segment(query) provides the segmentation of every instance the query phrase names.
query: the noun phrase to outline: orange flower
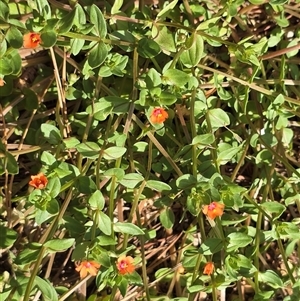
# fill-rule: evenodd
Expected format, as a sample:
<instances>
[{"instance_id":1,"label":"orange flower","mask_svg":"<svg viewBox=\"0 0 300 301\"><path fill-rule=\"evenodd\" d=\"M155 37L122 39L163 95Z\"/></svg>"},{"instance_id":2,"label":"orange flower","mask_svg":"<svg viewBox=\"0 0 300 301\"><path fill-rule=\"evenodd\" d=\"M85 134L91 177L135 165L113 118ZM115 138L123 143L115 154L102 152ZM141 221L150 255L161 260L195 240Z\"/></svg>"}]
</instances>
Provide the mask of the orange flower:
<instances>
[{"instance_id":1,"label":"orange flower","mask_svg":"<svg viewBox=\"0 0 300 301\"><path fill-rule=\"evenodd\" d=\"M211 275L213 273L214 269L214 263L212 262L207 262L204 268L203 273L203 274L207 275Z\"/></svg>"},{"instance_id":2,"label":"orange flower","mask_svg":"<svg viewBox=\"0 0 300 301\"><path fill-rule=\"evenodd\" d=\"M117 261L117 268L120 274L124 275L126 274L133 273L135 269L135 267L133 263L133 258L129 256L121 256Z\"/></svg>"},{"instance_id":3,"label":"orange flower","mask_svg":"<svg viewBox=\"0 0 300 301\"><path fill-rule=\"evenodd\" d=\"M29 182L29 186L30 185L38 189L42 189L45 188L48 182L48 180L46 176L42 173L37 174L39 175L31 176L31 181Z\"/></svg>"},{"instance_id":4,"label":"orange flower","mask_svg":"<svg viewBox=\"0 0 300 301\"><path fill-rule=\"evenodd\" d=\"M4 82L3 78L0 78L0 87L4 86L5 84L5 80Z\"/></svg>"},{"instance_id":5,"label":"orange flower","mask_svg":"<svg viewBox=\"0 0 300 301\"><path fill-rule=\"evenodd\" d=\"M94 261L89 261L85 260L80 263L76 262L75 261L76 271L80 273L80 278L82 279L86 277L88 275L86 274L91 274L92 276L96 276L100 267L100 264L99 264Z\"/></svg>"},{"instance_id":6,"label":"orange flower","mask_svg":"<svg viewBox=\"0 0 300 301\"><path fill-rule=\"evenodd\" d=\"M34 48L38 47L41 41L40 34L38 33L29 32L23 36L23 47L28 48Z\"/></svg>"},{"instance_id":7,"label":"orange flower","mask_svg":"<svg viewBox=\"0 0 300 301\"><path fill-rule=\"evenodd\" d=\"M168 113L162 108L160 107L156 107L158 108L154 108L150 116L150 118L151 122L155 124L155 123L159 123L160 124L164 122L168 117Z\"/></svg>"},{"instance_id":8,"label":"orange flower","mask_svg":"<svg viewBox=\"0 0 300 301\"><path fill-rule=\"evenodd\" d=\"M225 205L217 202L213 202L209 205L207 205L203 206L202 212L206 215L211 219L213 220L217 217L222 215L224 210Z\"/></svg>"}]
</instances>

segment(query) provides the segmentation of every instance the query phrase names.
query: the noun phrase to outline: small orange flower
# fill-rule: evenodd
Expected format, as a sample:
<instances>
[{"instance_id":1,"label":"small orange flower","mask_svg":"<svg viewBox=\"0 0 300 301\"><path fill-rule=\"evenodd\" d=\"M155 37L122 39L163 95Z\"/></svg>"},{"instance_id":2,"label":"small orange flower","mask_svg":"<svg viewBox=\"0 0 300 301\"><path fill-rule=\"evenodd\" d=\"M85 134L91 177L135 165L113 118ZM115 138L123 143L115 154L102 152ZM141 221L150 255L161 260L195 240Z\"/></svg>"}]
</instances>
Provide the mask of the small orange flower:
<instances>
[{"instance_id":1,"label":"small orange flower","mask_svg":"<svg viewBox=\"0 0 300 301\"><path fill-rule=\"evenodd\" d=\"M211 275L213 273L214 269L214 263L212 262L207 262L204 268L203 273L203 274L207 275Z\"/></svg>"},{"instance_id":2,"label":"small orange flower","mask_svg":"<svg viewBox=\"0 0 300 301\"><path fill-rule=\"evenodd\" d=\"M133 273L135 269L135 267L133 263L133 258L129 256L121 256L117 261L117 268L120 274L124 275L127 274Z\"/></svg>"},{"instance_id":3,"label":"small orange flower","mask_svg":"<svg viewBox=\"0 0 300 301\"><path fill-rule=\"evenodd\" d=\"M204 205L202 211L205 215L207 215L210 219L214 220L216 217L221 216L222 216L224 209L225 205L221 203L216 202L212 202L212 203L208 205Z\"/></svg>"},{"instance_id":4,"label":"small orange flower","mask_svg":"<svg viewBox=\"0 0 300 301\"><path fill-rule=\"evenodd\" d=\"M40 35L39 33L29 32L23 36L23 47L28 48L34 48L38 47L41 41Z\"/></svg>"},{"instance_id":5,"label":"small orange flower","mask_svg":"<svg viewBox=\"0 0 300 301\"><path fill-rule=\"evenodd\" d=\"M0 78L0 87L4 86L6 82L2 79L4 78Z\"/></svg>"},{"instance_id":6,"label":"small orange flower","mask_svg":"<svg viewBox=\"0 0 300 301\"><path fill-rule=\"evenodd\" d=\"M46 176L42 173L40 173L34 176L31 176L31 180L28 184L38 189L44 189L46 186L48 182L48 180Z\"/></svg>"},{"instance_id":7,"label":"small orange flower","mask_svg":"<svg viewBox=\"0 0 300 301\"><path fill-rule=\"evenodd\" d=\"M85 260L80 263L76 262L75 261L76 271L80 273L80 278L82 279L86 277L88 275L86 274L91 274L92 276L96 276L100 267L100 264L99 264L94 261L89 261Z\"/></svg>"},{"instance_id":8,"label":"small orange flower","mask_svg":"<svg viewBox=\"0 0 300 301\"><path fill-rule=\"evenodd\" d=\"M160 124L164 122L168 117L168 113L163 108L159 107L155 108L154 108L150 116L150 118L151 122L155 124L156 123Z\"/></svg>"}]
</instances>

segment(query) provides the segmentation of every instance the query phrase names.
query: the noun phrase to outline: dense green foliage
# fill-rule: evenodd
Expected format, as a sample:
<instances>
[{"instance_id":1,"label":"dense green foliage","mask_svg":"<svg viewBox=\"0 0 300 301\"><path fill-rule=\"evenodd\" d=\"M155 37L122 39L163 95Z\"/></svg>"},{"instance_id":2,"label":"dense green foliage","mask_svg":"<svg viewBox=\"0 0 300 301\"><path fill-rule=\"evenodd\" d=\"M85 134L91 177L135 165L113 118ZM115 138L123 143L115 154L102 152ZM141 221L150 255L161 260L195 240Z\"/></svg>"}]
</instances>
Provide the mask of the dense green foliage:
<instances>
[{"instance_id":1,"label":"dense green foliage","mask_svg":"<svg viewBox=\"0 0 300 301\"><path fill-rule=\"evenodd\" d=\"M0 168L1 181L0 210L0 246L2 255L0 273L0 300L7 300L102 300L204 300L207 293L209 300L246 300L267 301L274 300L299 301L299 251L300 167L298 138L300 93L299 46L299 1L276 0L166 1L92 1L88 0L68 1L45 0L27 1L0 0L0 111L1 115ZM131 264L132 256L136 271L123 269L122 264ZM89 261L94 265L90 270Z\"/></svg>"}]
</instances>

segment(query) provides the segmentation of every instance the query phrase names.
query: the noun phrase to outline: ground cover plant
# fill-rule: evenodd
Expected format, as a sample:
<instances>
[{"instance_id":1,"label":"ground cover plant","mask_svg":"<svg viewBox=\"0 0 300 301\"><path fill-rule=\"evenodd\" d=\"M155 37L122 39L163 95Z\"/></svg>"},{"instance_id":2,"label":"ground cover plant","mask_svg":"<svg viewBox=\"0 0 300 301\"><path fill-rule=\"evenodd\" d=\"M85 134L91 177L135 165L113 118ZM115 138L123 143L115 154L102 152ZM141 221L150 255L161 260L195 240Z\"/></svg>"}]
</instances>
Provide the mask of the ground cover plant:
<instances>
[{"instance_id":1,"label":"ground cover plant","mask_svg":"<svg viewBox=\"0 0 300 301\"><path fill-rule=\"evenodd\" d=\"M1 178L0 213L0 300L89 300L214 300L299 301L299 232L300 185L299 134L300 72L299 68L300 2L283 0L179 1L129 1L52 0L20 1L0 0L0 110L1 116L0 169Z\"/></svg>"}]
</instances>

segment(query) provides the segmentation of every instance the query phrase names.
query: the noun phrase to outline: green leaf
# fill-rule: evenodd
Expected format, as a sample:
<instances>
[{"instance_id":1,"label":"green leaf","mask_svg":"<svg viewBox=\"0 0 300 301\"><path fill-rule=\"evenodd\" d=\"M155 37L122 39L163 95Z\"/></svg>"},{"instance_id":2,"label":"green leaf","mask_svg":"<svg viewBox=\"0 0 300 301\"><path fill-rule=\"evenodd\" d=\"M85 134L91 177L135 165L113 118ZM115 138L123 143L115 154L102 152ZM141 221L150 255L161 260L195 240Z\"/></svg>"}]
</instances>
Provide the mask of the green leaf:
<instances>
[{"instance_id":1,"label":"green leaf","mask_svg":"<svg viewBox=\"0 0 300 301\"><path fill-rule=\"evenodd\" d=\"M250 3L256 5L260 5L265 3L265 0L249 0Z\"/></svg>"},{"instance_id":2,"label":"green leaf","mask_svg":"<svg viewBox=\"0 0 300 301\"><path fill-rule=\"evenodd\" d=\"M220 165L224 165L233 159L233 157L241 151L241 146L236 146L238 147L232 147L228 149L226 149L222 151L218 154L217 161Z\"/></svg>"},{"instance_id":3,"label":"green leaf","mask_svg":"<svg viewBox=\"0 0 300 301\"><path fill-rule=\"evenodd\" d=\"M33 110L37 109L39 105L39 101L38 96L35 91L29 88L24 87L22 90L23 93L25 98L25 106L26 110L30 111Z\"/></svg>"},{"instance_id":4,"label":"green leaf","mask_svg":"<svg viewBox=\"0 0 300 301\"><path fill-rule=\"evenodd\" d=\"M10 61L9 58L5 57L1 58L0 70L0 74L4 75L8 75L13 73L13 66L12 66Z\"/></svg>"},{"instance_id":5,"label":"green leaf","mask_svg":"<svg viewBox=\"0 0 300 301\"><path fill-rule=\"evenodd\" d=\"M123 4L123 0L115 0L113 5L111 9L111 14L115 14L119 12L120 12L120 8L121 8Z\"/></svg>"},{"instance_id":6,"label":"green leaf","mask_svg":"<svg viewBox=\"0 0 300 301\"><path fill-rule=\"evenodd\" d=\"M216 253L223 249L224 249L224 243L222 239L216 238L208 238L202 243L199 249L199 253L205 255L211 255Z\"/></svg>"},{"instance_id":7,"label":"green leaf","mask_svg":"<svg viewBox=\"0 0 300 301\"><path fill-rule=\"evenodd\" d=\"M173 1L167 5L158 13L156 18L158 19L161 18L165 17L169 14L168 13L172 11L176 5L178 1L179 0L175 0Z\"/></svg>"},{"instance_id":8,"label":"green leaf","mask_svg":"<svg viewBox=\"0 0 300 301\"><path fill-rule=\"evenodd\" d=\"M126 278L122 277L120 282L118 283L118 287L122 296L125 297L127 292L128 284L128 280Z\"/></svg>"},{"instance_id":9,"label":"green leaf","mask_svg":"<svg viewBox=\"0 0 300 301\"><path fill-rule=\"evenodd\" d=\"M213 134L207 133L209 134L204 134L195 136L192 141L192 145L196 145L200 148L204 148L208 145L211 145L215 140L215 136Z\"/></svg>"},{"instance_id":10,"label":"green leaf","mask_svg":"<svg viewBox=\"0 0 300 301\"><path fill-rule=\"evenodd\" d=\"M107 28L105 19L100 9L94 4L93 3L90 9L90 22L95 26L94 28L98 36L102 39L103 39L106 37L107 33Z\"/></svg>"},{"instance_id":11,"label":"green leaf","mask_svg":"<svg viewBox=\"0 0 300 301\"><path fill-rule=\"evenodd\" d=\"M181 176L176 180L176 186L180 189L185 189L193 187L197 184L197 180L193 175L189 174L185 174Z\"/></svg>"},{"instance_id":12,"label":"green leaf","mask_svg":"<svg viewBox=\"0 0 300 301\"><path fill-rule=\"evenodd\" d=\"M270 4L273 5L282 5L287 3L289 1L287 0L270 0Z\"/></svg>"},{"instance_id":13,"label":"green leaf","mask_svg":"<svg viewBox=\"0 0 300 301\"><path fill-rule=\"evenodd\" d=\"M56 43L57 39L57 35L55 31L46 31L41 34L41 38L43 47L49 48L54 46Z\"/></svg>"},{"instance_id":14,"label":"green leaf","mask_svg":"<svg viewBox=\"0 0 300 301\"><path fill-rule=\"evenodd\" d=\"M257 270L252 263L250 258L248 258L243 255L240 254L236 255L230 255L225 258L225 267L230 277L237 280L244 276L245 277L251 277Z\"/></svg>"},{"instance_id":15,"label":"green leaf","mask_svg":"<svg viewBox=\"0 0 300 301\"><path fill-rule=\"evenodd\" d=\"M149 89L151 89L160 85L161 85L161 75L158 71L153 68L151 68L146 74L145 80L146 84L146 87Z\"/></svg>"},{"instance_id":16,"label":"green leaf","mask_svg":"<svg viewBox=\"0 0 300 301\"><path fill-rule=\"evenodd\" d=\"M97 235L96 241L97 239L97 244L99 244L101 246L112 246L117 244L117 242L112 237L104 235L99 235L98 237Z\"/></svg>"},{"instance_id":17,"label":"green leaf","mask_svg":"<svg viewBox=\"0 0 300 301\"><path fill-rule=\"evenodd\" d=\"M35 5L35 9L39 12L39 14L43 16L43 18L47 20L49 18L51 18L51 9L49 4L47 0L35 0L37 1L33 1Z\"/></svg>"},{"instance_id":18,"label":"green leaf","mask_svg":"<svg viewBox=\"0 0 300 301\"><path fill-rule=\"evenodd\" d=\"M189 75L184 72L180 70L174 69L169 69L165 71L163 75L164 79L168 84L177 86L181 87L185 85L188 81L190 77Z\"/></svg>"},{"instance_id":19,"label":"green leaf","mask_svg":"<svg viewBox=\"0 0 300 301\"><path fill-rule=\"evenodd\" d=\"M146 186L154 190L159 191L167 191L172 189L169 185L163 182L154 180L149 180L146 182Z\"/></svg>"},{"instance_id":20,"label":"green leaf","mask_svg":"<svg viewBox=\"0 0 300 301\"><path fill-rule=\"evenodd\" d=\"M210 120L211 126L213 130L215 130L221 127L222 127L226 126L230 124L230 120L228 115L225 111L220 108L216 108L214 109L209 109L207 113Z\"/></svg>"},{"instance_id":21,"label":"green leaf","mask_svg":"<svg viewBox=\"0 0 300 301\"><path fill-rule=\"evenodd\" d=\"M159 45L154 41L150 39L146 38L143 38L139 40L137 50L140 55L145 58L151 58L157 56L160 52L161 50Z\"/></svg>"},{"instance_id":22,"label":"green leaf","mask_svg":"<svg viewBox=\"0 0 300 301\"><path fill-rule=\"evenodd\" d=\"M60 252L68 250L74 244L75 240L75 238L69 238L67 239L54 239L47 241L44 245L49 251L54 252Z\"/></svg>"},{"instance_id":23,"label":"green leaf","mask_svg":"<svg viewBox=\"0 0 300 301\"><path fill-rule=\"evenodd\" d=\"M40 132L42 135L43 136L38 138L42 138L44 141L49 143L53 145L57 145L60 144L62 139L61 136L60 132L57 127L56 127L51 124L49 124L45 123L41 125Z\"/></svg>"},{"instance_id":24,"label":"green leaf","mask_svg":"<svg viewBox=\"0 0 300 301\"><path fill-rule=\"evenodd\" d=\"M46 205L42 204L39 207L45 206L45 208L37 208L35 214L35 222L39 225L52 218L58 213L59 209L59 205L56 199L52 199L49 201L47 201Z\"/></svg>"},{"instance_id":25,"label":"green leaf","mask_svg":"<svg viewBox=\"0 0 300 301\"><path fill-rule=\"evenodd\" d=\"M68 149L76 147L79 143L80 145L80 141L75 137L71 137L64 139L63 144L64 142L65 148L67 148Z\"/></svg>"},{"instance_id":26,"label":"green leaf","mask_svg":"<svg viewBox=\"0 0 300 301\"><path fill-rule=\"evenodd\" d=\"M75 56L79 54L83 47L85 43L85 40L83 39L79 39L75 38L77 39L71 39L70 44L71 48L70 49L70 53L71 53Z\"/></svg>"},{"instance_id":27,"label":"green leaf","mask_svg":"<svg viewBox=\"0 0 300 301\"><path fill-rule=\"evenodd\" d=\"M9 227L5 227L2 225L0 225L0 247L1 249L5 249L10 247L13 245L17 238L17 232L13 230L8 228Z\"/></svg>"},{"instance_id":28,"label":"green leaf","mask_svg":"<svg viewBox=\"0 0 300 301\"><path fill-rule=\"evenodd\" d=\"M41 291L42 292L43 300L48 301L57 301L58 299L58 295L54 287L49 281L48 279L43 279L35 275L34 282Z\"/></svg>"},{"instance_id":29,"label":"green leaf","mask_svg":"<svg viewBox=\"0 0 300 301\"><path fill-rule=\"evenodd\" d=\"M98 212L99 216L99 221L98 226L101 231L106 235L110 236L111 234L112 229L111 222L110 218L104 213L101 211Z\"/></svg>"},{"instance_id":30,"label":"green leaf","mask_svg":"<svg viewBox=\"0 0 300 301\"><path fill-rule=\"evenodd\" d=\"M119 232L124 234L124 233L132 235L143 235L145 234L143 230L142 230L137 226L131 223L119 222L118 222L113 225L113 227L115 232Z\"/></svg>"},{"instance_id":31,"label":"green leaf","mask_svg":"<svg viewBox=\"0 0 300 301\"><path fill-rule=\"evenodd\" d=\"M107 160L113 160L117 159L121 157L126 153L127 149L124 147L113 146L108 148L104 151L103 158Z\"/></svg>"},{"instance_id":32,"label":"green leaf","mask_svg":"<svg viewBox=\"0 0 300 301\"><path fill-rule=\"evenodd\" d=\"M32 244L27 244L25 249L18 254L14 262L15 264L20 265L25 265L36 261L38 257L40 250L40 249L42 245L37 243L30 243Z\"/></svg>"},{"instance_id":33,"label":"green leaf","mask_svg":"<svg viewBox=\"0 0 300 301\"><path fill-rule=\"evenodd\" d=\"M129 43L128 45L119 45L120 48L126 52L133 51L136 40L135 36L129 31L127 30L117 30L119 31L115 31L110 35L118 40L125 41Z\"/></svg>"},{"instance_id":34,"label":"green leaf","mask_svg":"<svg viewBox=\"0 0 300 301\"><path fill-rule=\"evenodd\" d=\"M0 58L2 58L6 52L7 50L7 42L3 37L2 41L0 38ZM4 88L2 87L0 87L0 88ZM1 69L1 65L0 67Z\"/></svg>"},{"instance_id":35,"label":"green leaf","mask_svg":"<svg viewBox=\"0 0 300 301\"><path fill-rule=\"evenodd\" d=\"M103 210L105 203L105 201L103 195L100 190L96 190L91 196L88 201L89 204L92 210L99 210L99 211Z\"/></svg>"},{"instance_id":36,"label":"green leaf","mask_svg":"<svg viewBox=\"0 0 300 301\"><path fill-rule=\"evenodd\" d=\"M114 177L118 180L116 181L121 181L125 175L125 171L123 169L119 168L112 168L105 171L103 175L106 177Z\"/></svg>"},{"instance_id":37,"label":"green leaf","mask_svg":"<svg viewBox=\"0 0 300 301\"><path fill-rule=\"evenodd\" d=\"M106 46L104 42L101 41L95 45L89 53L88 57L88 61L89 65L93 68L95 68L101 65L105 60L108 54L108 51Z\"/></svg>"},{"instance_id":38,"label":"green leaf","mask_svg":"<svg viewBox=\"0 0 300 301\"><path fill-rule=\"evenodd\" d=\"M191 47L183 52L180 56L181 61L185 67L190 68L196 66L199 62L203 54L204 49L204 45L203 40L201 36L195 33L194 32L190 39L193 39L193 43Z\"/></svg>"},{"instance_id":39,"label":"green leaf","mask_svg":"<svg viewBox=\"0 0 300 301\"><path fill-rule=\"evenodd\" d=\"M260 166L262 162L263 163L270 165L273 161L273 155L268 149L264 149L258 153L255 159L255 161L256 165Z\"/></svg>"},{"instance_id":40,"label":"green leaf","mask_svg":"<svg viewBox=\"0 0 300 301\"><path fill-rule=\"evenodd\" d=\"M160 211L160 213L159 217L162 224L166 229L171 229L173 226L175 221L175 217L173 211L169 208L167 207Z\"/></svg>"},{"instance_id":41,"label":"green leaf","mask_svg":"<svg viewBox=\"0 0 300 301\"><path fill-rule=\"evenodd\" d=\"M296 204L300 198L300 194L295 194L295 195L288 197L285 199L285 205L288 206Z\"/></svg>"},{"instance_id":42,"label":"green leaf","mask_svg":"<svg viewBox=\"0 0 300 301\"><path fill-rule=\"evenodd\" d=\"M277 202L265 202L261 204L261 208L265 211L270 215L272 216L273 220L275 220L279 218L286 210L286 208L284 205Z\"/></svg>"},{"instance_id":43,"label":"green leaf","mask_svg":"<svg viewBox=\"0 0 300 301\"><path fill-rule=\"evenodd\" d=\"M43 151L43 152L40 159L43 164L50 166L55 163L57 162L57 160L52 154L47 151Z\"/></svg>"},{"instance_id":44,"label":"green leaf","mask_svg":"<svg viewBox=\"0 0 300 301\"><path fill-rule=\"evenodd\" d=\"M9 15L9 8L6 2L2 1L0 1L0 19L1 19L6 22L8 21Z\"/></svg>"},{"instance_id":45,"label":"green leaf","mask_svg":"<svg viewBox=\"0 0 300 301\"><path fill-rule=\"evenodd\" d=\"M281 277L272 270L266 270L268 271L258 273L258 281L264 283L265 283L275 289L279 289L284 287L283 281L282 281Z\"/></svg>"},{"instance_id":46,"label":"green leaf","mask_svg":"<svg viewBox=\"0 0 300 301\"><path fill-rule=\"evenodd\" d=\"M176 46L175 42L174 33L169 30L166 26L162 26L158 27L159 26L153 26L152 31L152 38L154 38L155 42L157 42L162 50L173 53L176 52Z\"/></svg>"},{"instance_id":47,"label":"green leaf","mask_svg":"<svg viewBox=\"0 0 300 301\"><path fill-rule=\"evenodd\" d=\"M168 106L173 104L177 101L177 97L173 94L169 92L165 91L162 91L160 95L159 96L159 102L161 105L165 105Z\"/></svg>"},{"instance_id":48,"label":"green leaf","mask_svg":"<svg viewBox=\"0 0 300 301\"><path fill-rule=\"evenodd\" d=\"M95 183L90 177L86 176L81 176L77 179L76 184L78 184L76 187L80 193L86 194L90 194L96 191L97 189L97 187Z\"/></svg>"},{"instance_id":49,"label":"green leaf","mask_svg":"<svg viewBox=\"0 0 300 301\"><path fill-rule=\"evenodd\" d=\"M6 151L4 156L0 156L0 175L1 175L7 172L9 174L18 174L19 172L19 168L18 163L15 158L11 153L7 152ZM0 155L2 155L1 152Z\"/></svg>"},{"instance_id":50,"label":"green leaf","mask_svg":"<svg viewBox=\"0 0 300 301\"><path fill-rule=\"evenodd\" d=\"M244 233L238 232L233 232L228 235L227 238L229 241L229 243L226 249L228 253L236 250L242 247L246 247L248 245L252 242L252 238L248 235Z\"/></svg>"},{"instance_id":51,"label":"green leaf","mask_svg":"<svg viewBox=\"0 0 300 301\"><path fill-rule=\"evenodd\" d=\"M14 26L12 26L7 30L6 34L6 38L10 45L12 47L17 49L22 47L23 43L23 36L21 32Z\"/></svg>"},{"instance_id":52,"label":"green leaf","mask_svg":"<svg viewBox=\"0 0 300 301\"><path fill-rule=\"evenodd\" d=\"M275 238L278 239L295 239L299 240L300 238L300 234L298 225L295 224L290 222L281 222L276 228L276 229L277 234Z\"/></svg>"},{"instance_id":53,"label":"green leaf","mask_svg":"<svg viewBox=\"0 0 300 301\"><path fill-rule=\"evenodd\" d=\"M57 22L56 27L57 32L61 34L69 32L72 27L76 21L77 17L78 17L77 10L78 9L76 5L75 8L72 10Z\"/></svg>"},{"instance_id":54,"label":"green leaf","mask_svg":"<svg viewBox=\"0 0 300 301\"><path fill-rule=\"evenodd\" d=\"M53 198L55 198L60 192L61 187L60 180L58 177L55 177L50 179L47 185L47 191L49 191L49 195Z\"/></svg>"},{"instance_id":55,"label":"green leaf","mask_svg":"<svg viewBox=\"0 0 300 301\"><path fill-rule=\"evenodd\" d=\"M76 145L76 147L77 151L84 157L86 158L95 159L99 157L100 148L99 145L94 142L86 142Z\"/></svg>"},{"instance_id":56,"label":"green leaf","mask_svg":"<svg viewBox=\"0 0 300 301\"><path fill-rule=\"evenodd\" d=\"M12 70L11 74L14 75L20 75L21 70L22 66L22 60L20 56L19 51L16 49L14 49L8 53L6 57L8 60L8 62L12 68ZM3 62L3 59L1 59L0 70L0 74L1 72L4 76L5 74L6 73L2 73L1 70Z\"/></svg>"},{"instance_id":57,"label":"green leaf","mask_svg":"<svg viewBox=\"0 0 300 301\"><path fill-rule=\"evenodd\" d=\"M139 174L135 173L127 173L120 182L123 186L131 189L135 188L138 184L144 180L144 177Z\"/></svg>"},{"instance_id":58,"label":"green leaf","mask_svg":"<svg viewBox=\"0 0 300 301\"><path fill-rule=\"evenodd\" d=\"M89 114L93 114L94 118L101 121L105 120L111 113L119 114L128 112L129 106L129 104L128 99L123 98L114 96L107 96L99 99L99 101L94 104L94 106L89 105L85 111Z\"/></svg>"}]
</instances>

